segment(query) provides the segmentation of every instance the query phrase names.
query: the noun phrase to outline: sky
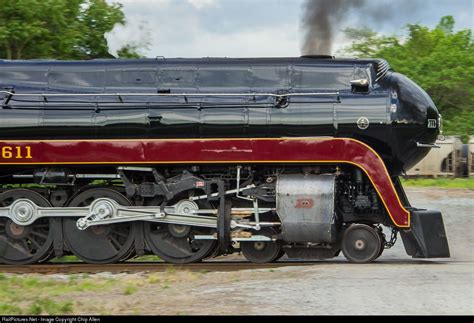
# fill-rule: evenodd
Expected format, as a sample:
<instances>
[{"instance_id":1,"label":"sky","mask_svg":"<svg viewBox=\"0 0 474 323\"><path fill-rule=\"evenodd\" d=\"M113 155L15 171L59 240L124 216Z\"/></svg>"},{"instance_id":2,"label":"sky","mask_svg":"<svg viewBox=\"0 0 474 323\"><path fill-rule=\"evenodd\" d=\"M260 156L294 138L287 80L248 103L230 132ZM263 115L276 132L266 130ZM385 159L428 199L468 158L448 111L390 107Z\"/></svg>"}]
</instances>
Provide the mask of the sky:
<instances>
[{"instance_id":1,"label":"sky","mask_svg":"<svg viewBox=\"0 0 474 323\"><path fill-rule=\"evenodd\" d=\"M267 57L300 56L303 34L300 22L303 12L303 0L106 0L110 3L121 3L127 20L126 25L117 25L106 37L112 54L127 43L139 45L147 43L147 48L138 52L147 57ZM369 16L362 12L348 11L335 27L336 35L333 50L335 55L349 43L341 31L344 27L356 27L367 26L383 34L403 36L405 26L409 23L417 23L431 27L435 26L443 15L453 15L456 22L456 29L474 29L474 0L366 0L366 6L370 9L372 3L378 7Z\"/></svg>"}]
</instances>

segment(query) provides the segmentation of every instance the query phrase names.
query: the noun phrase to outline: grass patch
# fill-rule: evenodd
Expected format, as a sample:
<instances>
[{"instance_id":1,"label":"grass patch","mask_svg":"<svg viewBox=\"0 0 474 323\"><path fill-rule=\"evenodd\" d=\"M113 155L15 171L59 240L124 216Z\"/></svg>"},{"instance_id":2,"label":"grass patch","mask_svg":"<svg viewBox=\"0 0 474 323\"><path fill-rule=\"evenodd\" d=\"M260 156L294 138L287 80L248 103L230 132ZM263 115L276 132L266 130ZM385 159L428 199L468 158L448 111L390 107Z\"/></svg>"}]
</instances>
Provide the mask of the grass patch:
<instances>
[{"instance_id":1,"label":"grass patch","mask_svg":"<svg viewBox=\"0 0 474 323\"><path fill-rule=\"evenodd\" d=\"M157 284L161 282L161 280L160 276L156 275L150 275L148 279L148 283L153 284Z\"/></svg>"},{"instance_id":2,"label":"grass patch","mask_svg":"<svg viewBox=\"0 0 474 323\"><path fill-rule=\"evenodd\" d=\"M37 299L30 305L28 309L28 313L34 315L40 315L42 314L53 315L70 314L73 310L73 306L72 302L68 301L63 301L57 302L47 298L43 299Z\"/></svg>"},{"instance_id":3,"label":"grass patch","mask_svg":"<svg viewBox=\"0 0 474 323\"><path fill-rule=\"evenodd\" d=\"M474 178L417 178L415 179L402 179L402 183L404 186L423 187L430 187L451 188L474 189Z\"/></svg>"},{"instance_id":4,"label":"grass patch","mask_svg":"<svg viewBox=\"0 0 474 323\"><path fill-rule=\"evenodd\" d=\"M134 258L127 260L129 262L164 262L158 256L154 255L144 255L146 256L142 256Z\"/></svg>"},{"instance_id":5,"label":"grass patch","mask_svg":"<svg viewBox=\"0 0 474 323\"><path fill-rule=\"evenodd\" d=\"M139 289L135 286L131 285L127 286L126 286L123 292L124 295L131 295L137 292L138 290Z\"/></svg>"},{"instance_id":6,"label":"grass patch","mask_svg":"<svg viewBox=\"0 0 474 323\"><path fill-rule=\"evenodd\" d=\"M73 255L69 255L58 258L54 258L51 262L56 263L62 263L79 262L83 262L82 260L77 257Z\"/></svg>"},{"instance_id":7,"label":"grass patch","mask_svg":"<svg viewBox=\"0 0 474 323\"><path fill-rule=\"evenodd\" d=\"M17 305L6 304L2 303L1 305L0 303L0 315L19 315L23 314L23 312L20 307L16 306Z\"/></svg>"},{"instance_id":8,"label":"grass patch","mask_svg":"<svg viewBox=\"0 0 474 323\"><path fill-rule=\"evenodd\" d=\"M41 314L58 315L72 313L74 303L62 300L64 296L70 293L88 291L103 291L111 289L116 285L115 280L107 279L98 281L92 278L82 278L71 275L69 279L65 280L43 279L39 276L32 275L10 276L0 274L0 315L37 315Z\"/></svg>"}]
</instances>

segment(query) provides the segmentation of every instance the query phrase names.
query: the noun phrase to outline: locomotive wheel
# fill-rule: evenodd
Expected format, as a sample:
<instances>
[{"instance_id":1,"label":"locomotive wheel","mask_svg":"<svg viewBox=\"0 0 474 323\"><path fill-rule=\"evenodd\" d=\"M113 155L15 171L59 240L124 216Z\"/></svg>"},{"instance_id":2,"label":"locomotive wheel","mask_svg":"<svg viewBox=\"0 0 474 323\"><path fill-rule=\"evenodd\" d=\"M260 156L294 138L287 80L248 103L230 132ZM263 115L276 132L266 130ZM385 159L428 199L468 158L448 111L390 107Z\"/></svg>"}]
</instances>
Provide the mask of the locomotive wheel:
<instances>
[{"instance_id":1,"label":"locomotive wheel","mask_svg":"<svg viewBox=\"0 0 474 323\"><path fill-rule=\"evenodd\" d=\"M198 240L194 239L194 235L211 235L215 233L215 229L182 225L144 222L144 230L145 240L148 246L154 254L158 256L164 261L176 264L180 264L198 262L212 255L216 249L217 245L216 240ZM199 209L201 207L209 208L211 206L201 201L201 205L187 200L183 200L178 203L178 208L181 208L180 212L185 212L190 209Z\"/></svg>"},{"instance_id":2,"label":"locomotive wheel","mask_svg":"<svg viewBox=\"0 0 474 323\"><path fill-rule=\"evenodd\" d=\"M283 256L282 247L281 241L250 241L246 242L240 242L241 250L246 259L254 263L267 263L275 261ZM273 235L277 234L275 230L271 228L262 228L258 233L258 235L263 235L268 237L272 237Z\"/></svg>"},{"instance_id":3,"label":"locomotive wheel","mask_svg":"<svg viewBox=\"0 0 474 323\"><path fill-rule=\"evenodd\" d=\"M104 225L92 226L84 230L79 230L76 225L77 218L65 218L63 221L63 233L66 244L73 254L87 263L102 264L112 263L127 259L131 254L134 243L136 228L135 223L123 223ZM84 207L88 206L95 200L99 198L109 198L121 205L128 206L132 204L125 196L114 190L105 188L89 189L81 193L71 200L69 207Z\"/></svg>"},{"instance_id":4,"label":"locomotive wheel","mask_svg":"<svg viewBox=\"0 0 474 323\"><path fill-rule=\"evenodd\" d=\"M0 263L15 265L19 265L30 264L47 260L51 252L54 235L52 228L52 220L47 218L41 218L30 225L26 226L17 225L11 220L7 218L0 218ZM33 201L37 206L46 207L51 206L48 200L39 194L33 191L24 189L14 189L0 194L0 206L5 207L9 206L16 200L24 198Z\"/></svg>"},{"instance_id":5,"label":"locomotive wheel","mask_svg":"<svg viewBox=\"0 0 474 323\"><path fill-rule=\"evenodd\" d=\"M357 263L368 263L376 259L380 254L382 243L380 236L376 229L368 225L362 224L352 224L345 230L342 241L342 250L344 255L350 262Z\"/></svg>"}]
</instances>

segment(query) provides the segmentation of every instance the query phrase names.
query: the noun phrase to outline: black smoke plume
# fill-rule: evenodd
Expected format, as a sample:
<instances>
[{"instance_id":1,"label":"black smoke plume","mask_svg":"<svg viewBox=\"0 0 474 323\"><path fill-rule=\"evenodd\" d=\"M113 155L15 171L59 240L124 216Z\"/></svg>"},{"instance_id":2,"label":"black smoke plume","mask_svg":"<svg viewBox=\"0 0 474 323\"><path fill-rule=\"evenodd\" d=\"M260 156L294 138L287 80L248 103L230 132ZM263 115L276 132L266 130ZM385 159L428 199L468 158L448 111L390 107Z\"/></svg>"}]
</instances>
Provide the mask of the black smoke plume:
<instances>
[{"instance_id":1,"label":"black smoke plume","mask_svg":"<svg viewBox=\"0 0 474 323\"><path fill-rule=\"evenodd\" d=\"M376 0L372 1L360 0L306 0L303 4L302 27L304 34L304 40L302 48L302 55L332 55L334 37L344 25L345 21L350 17L352 22L356 22L360 25L365 25L369 22L374 22L379 26L383 24L391 24L394 17L405 15L409 16L415 14L418 8L422 6L424 0L400 0L396 1L388 0Z\"/></svg>"},{"instance_id":2,"label":"black smoke plume","mask_svg":"<svg viewBox=\"0 0 474 323\"><path fill-rule=\"evenodd\" d=\"M349 10L355 7L364 5L364 0L306 0L303 6L303 18L302 23L305 34L302 50L302 55L331 55L333 39L335 34L335 26L339 25L344 16L347 15Z\"/></svg>"}]
</instances>

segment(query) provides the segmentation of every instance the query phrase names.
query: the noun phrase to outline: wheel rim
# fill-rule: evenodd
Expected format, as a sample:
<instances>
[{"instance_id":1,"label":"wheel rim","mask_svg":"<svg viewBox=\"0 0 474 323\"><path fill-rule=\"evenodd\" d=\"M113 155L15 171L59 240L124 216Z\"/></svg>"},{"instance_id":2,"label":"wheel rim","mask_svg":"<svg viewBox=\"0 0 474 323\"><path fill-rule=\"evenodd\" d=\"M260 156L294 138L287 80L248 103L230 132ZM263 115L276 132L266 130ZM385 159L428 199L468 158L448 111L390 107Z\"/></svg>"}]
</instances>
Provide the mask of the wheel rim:
<instances>
[{"instance_id":1,"label":"wheel rim","mask_svg":"<svg viewBox=\"0 0 474 323\"><path fill-rule=\"evenodd\" d=\"M0 218L0 262L6 264L19 265L30 264L47 260L51 252L54 235L52 228L52 219L40 218L30 225L26 226L17 225L11 220L7 218ZM47 207L51 206L48 200L34 191L21 189L15 189L0 194L0 206L5 207L10 206L16 199L29 199L38 206Z\"/></svg>"},{"instance_id":2,"label":"wheel rim","mask_svg":"<svg viewBox=\"0 0 474 323\"><path fill-rule=\"evenodd\" d=\"M86 262L104 264L117 262L128 258L134 245L136 231L134 223L124 223L96 226L92 226L84 230L79 230L76 225L77 218L65 218L63 222L63 230L64 238L68 247L74 255ZM79 194L69 203L69 207L83 207L88 206L95 200L99 198L109 198L124 206L131 205L130 201L124 196L116 191L109 189L99 188L101 189L92 189Z\"/></svg>"},{"instance_id":3,"label":"wheel rim","mask_svg":"<svg viewBox=\"0 0 474 323\"><path fill-rule=\"evenodd\" d=\"M385 240L383 234L382 236L382 232L379 232L379 237L381 242L381 246L378 254L375 259L377 259L381 256L385 249Z\"/></svg>"},{"instance_id":4,"label":"wheel rim","mask_svg":"<svg viewBox=\"0 0 474 323\"><path fill-rule=\"evenodd\" d=\"M181 225L156 223L148 222L144 224L145 240L148 246L154 254L158 256L163 260L167 262L179 264L197 262L210 256L215 250L217 245L215 240L198 240L194 239L194 235L211 235L215 233L215 229L200 227L196 227ZM185 212L186 208L192 206L185 200L184 206L182 211ZM196 205L196 207L211 207L202 202L200 205Z\"/></svg>"},{"instance_id":5,"label":"wheel rim","mask_svg":"<svg viewBox=\"0 0 474 323\"><path fill-rule=\"evenodd\" d=\"M349 261L357 263L367 263L372 261L379 256L382 243L379 233L371 226L360 224L354 224L345 230L342 243L342 250L344 255Z\"/></svg>"},{"instance_id":6,"label":"wheel rim","mask_svg":"<svg viewBox=\"0 0 474 323\"><path fill-rule=\"evenodd\" d=\"M282 252L282 246L280 241L260 241L254 242L250 241L248 242L241 242L240 244L241 250L246 259L252 262L257 263L263 263L272 262L278 259L283 256L284 252ZM258 235L263 235L267 237L271 237L276 234L276 231L270 228L264 228L257 232Z\"/></svg>"}]
</instances>

